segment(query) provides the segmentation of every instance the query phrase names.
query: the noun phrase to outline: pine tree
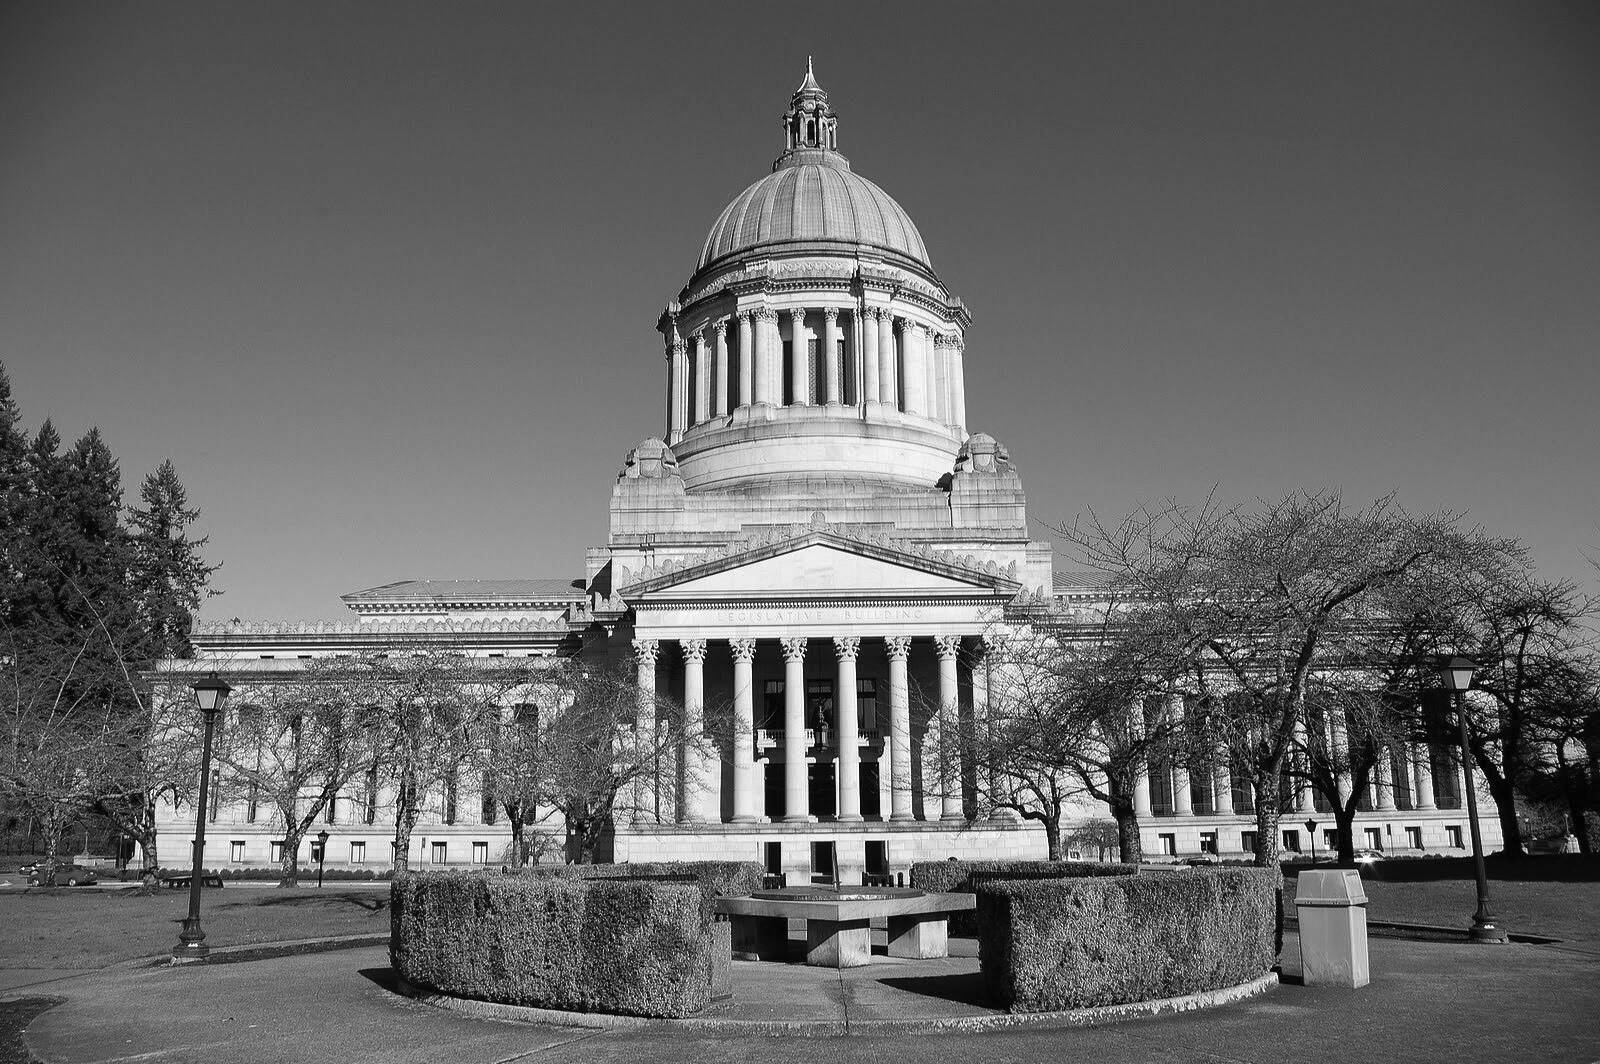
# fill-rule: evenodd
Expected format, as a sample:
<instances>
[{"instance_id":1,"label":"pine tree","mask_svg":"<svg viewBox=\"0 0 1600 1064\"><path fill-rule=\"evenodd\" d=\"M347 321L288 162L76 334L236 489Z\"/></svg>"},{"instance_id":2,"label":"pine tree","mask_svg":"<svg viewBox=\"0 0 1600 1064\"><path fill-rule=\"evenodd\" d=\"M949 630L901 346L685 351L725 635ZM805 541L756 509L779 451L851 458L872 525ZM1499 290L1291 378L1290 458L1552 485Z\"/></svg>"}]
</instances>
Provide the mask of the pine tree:
<instances>
[{"instance_id":1,"label":"pine tree","mask_svg":"<svg viewBox=\"0 0 1600 1064\"><path fill-rule=\"evenodd\" d=\"M189 641L193 615L208 592L209 577L219 566L206 564L200 555L208 537L190 538L187 532L201 512L188 506L186 493L169 458L144 479L140 492L141 507L130 507L128 517L132 540L131 590L139 613L139 629L145 641L138 654L142 663L169 657L188 657L191 653Z\"/></svg>"}]
</instances>

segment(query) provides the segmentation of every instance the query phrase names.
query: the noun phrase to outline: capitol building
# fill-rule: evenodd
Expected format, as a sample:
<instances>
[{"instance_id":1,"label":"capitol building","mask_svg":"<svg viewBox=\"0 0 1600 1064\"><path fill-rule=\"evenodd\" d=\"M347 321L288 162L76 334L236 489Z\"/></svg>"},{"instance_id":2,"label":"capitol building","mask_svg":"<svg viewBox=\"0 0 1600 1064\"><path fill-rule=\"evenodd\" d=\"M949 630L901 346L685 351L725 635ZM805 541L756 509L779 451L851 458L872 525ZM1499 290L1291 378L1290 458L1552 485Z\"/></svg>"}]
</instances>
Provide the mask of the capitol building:
<instances>
[{"instance_id":1,"label":"capitol building","mask_svg":"<svg viewBox=\"0 0 1600 1064\"><path fill-rule=\"evenodd\" d=\"M611 844L614 860L755 859L796 879L897 875L918 859L1045 857L1044 827L984 801L957 741L939 742L940 721L983 721L994 685L984 637L1010 616L1091 607L1098 595L1092 577L1056 571L1051 544L1031 539L1023 482L1004 444L969 419L966 373L972 313L946 286L915 223L891 195L855 170L835 112L809 69L783 116L781 150L767 172L735 195L712 222L685 284L659 315L663 405L662 429L627 448L610 494L608 538L555 578L402 581L343 596L354 618L342 623L197 625L195 659L162 664L172 685L214 668L236 685L287 678L308 659L370 649L397 635L484 656L603 654L634 667L639 687L678 699L691 722L709 706L726 707L733 725L696 771L702 786L659 789L651 806L618 817ZM1155 763L1137 793L1146 854L1246 853L1255 829L1249 787L1220 763L1207 770ZM1457 771L1439 750L1393 750L1356 822L1357 847L1439 851L1461 846L1466 823ZM431 815L416 829L413 860L440 865L501 864L509 830L464 799L453 816ZM207 865L269 864L282 828L226 794L209 813ZM327 865L386 867L393 824L333 816ZM1304 790L1283 817L1286 849L1326 845L1302 835L1307 816L1334 827ZM187 804L163 811L166 838L189 838L195 810ZM1068 824L1109 815L1093 801L1068 811ZM993 365L979 342L970 359Z\"/></svg>"}]
</instances>

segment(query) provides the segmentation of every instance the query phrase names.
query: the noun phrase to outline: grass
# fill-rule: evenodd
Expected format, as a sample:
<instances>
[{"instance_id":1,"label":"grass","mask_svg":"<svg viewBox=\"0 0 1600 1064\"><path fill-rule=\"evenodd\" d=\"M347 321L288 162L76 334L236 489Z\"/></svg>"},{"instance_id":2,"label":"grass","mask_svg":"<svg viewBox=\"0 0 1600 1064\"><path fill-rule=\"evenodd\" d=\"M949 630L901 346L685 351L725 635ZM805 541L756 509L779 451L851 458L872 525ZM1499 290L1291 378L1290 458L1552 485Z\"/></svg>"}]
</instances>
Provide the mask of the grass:
<instances>
[{"instance_id":1,"label":"grass","mask_svg":"<svg viewBox=\"0 0 1600 1064\"><path fill-rule=\"evenodd\" d=\"M1492 913L1511 932L1544 935L1574 942L1600 943L1600 883L1523 880L1496 877L1489 882ZM1476 907L1475 881L1470 877L1409 882L1386 882L1364 877L1363 886L1369 900L1368 917L1370 921L1412 923L1467 928ZM1287 892L1292 900L1294 881L1292 874L1287 881Z\"/></svg>"},{"instance_id":2,"label":"grass","mask_svg":"<svg viewBox=\"0 0 1600 1064\"><path fill-rule=\"evenodd\" d=\"M180 924L187 911L188 891L170 890L148 895L129 890L105 891L59 888L0 893L0 953L6 967L47 968L95 968L120 961L163 955L177 943ZM386 934L389 929L388 891L371 889L287 889L231 887L203 892L201 914L207 944L214 947L355 934Z\"/></svg>"}]
</instances>

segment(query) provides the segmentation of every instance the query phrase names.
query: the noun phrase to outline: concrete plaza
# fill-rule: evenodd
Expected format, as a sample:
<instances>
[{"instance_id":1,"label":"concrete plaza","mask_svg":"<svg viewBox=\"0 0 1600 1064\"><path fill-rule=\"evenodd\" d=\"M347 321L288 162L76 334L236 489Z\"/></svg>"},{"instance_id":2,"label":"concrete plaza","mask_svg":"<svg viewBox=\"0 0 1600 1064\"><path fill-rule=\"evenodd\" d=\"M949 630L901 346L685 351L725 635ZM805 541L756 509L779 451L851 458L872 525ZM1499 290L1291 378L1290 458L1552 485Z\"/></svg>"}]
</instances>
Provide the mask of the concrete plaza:
<instances>
[{"instance_id":1,"label":"concrete plaza","mask_svg":"<svg viewBox=\"0 0 1600 1064\"><path fill-rule=\"evenodd\" d=\"M393 994L385 947L369 947L177 969L125 965L85 974L7 972L5 998L59 998L61 1004L33 1020L25 1036L28 1049L45 1062L206 1061L212 1064L306 1061L449 1061L453 1064L522 1060L711 1062L759 1057L804 1061L881 1060L887 1055L966 1063L1017 1060L1330 1062L1339 1061L1590 1061L1599 1057L1600 948L1591 945L1486 947L1386 939L1372 940L1373 983L1360 991L1302 987L1297 940L1286 941L1282 985L1255 999L1208 1010L1085 1028L958 1031L937 1026L951 1019L991 1012L972 1002L978 986L970 942L954 941L956 956L940 961L897 961L844 971L757 962L736 964L734 1002L715 1005L708 1015L725 1020L824 1025L811 1033L771 1034L772 1028L713 1028L659 1024L611 1031L511 1023L459 1015ZM874 1033L874 1020L899 1021L895 1034ZM905 1028L925 1020L924 1032Z\"/></svg>"}]
</instances>

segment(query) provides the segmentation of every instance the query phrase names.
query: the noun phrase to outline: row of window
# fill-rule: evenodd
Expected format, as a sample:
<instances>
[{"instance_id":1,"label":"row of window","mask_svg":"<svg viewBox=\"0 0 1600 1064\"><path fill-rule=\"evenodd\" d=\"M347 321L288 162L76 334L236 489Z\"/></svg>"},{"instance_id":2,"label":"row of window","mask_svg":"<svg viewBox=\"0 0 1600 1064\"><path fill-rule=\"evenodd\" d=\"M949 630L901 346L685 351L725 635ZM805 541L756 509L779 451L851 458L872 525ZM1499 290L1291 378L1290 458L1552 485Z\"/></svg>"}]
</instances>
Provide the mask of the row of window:
<instances>
[{"instance_id":1,"label":"row of window","mask_svg":"<svg viewBox=\"0 0 1600 1064\"><path fill-rule=\"evenodd\" d=\"M1360 847L1380 851L1390 848L1385 845L1388 826L1384 828L1370 827L1362 828ZM1284 829L1282 833L1282 848L1291 854L1304 852L1301 829ZM1405 826L1403 830L1405 838L1405 849L1420 850L1424 846L1422 826ZM1447 847L1454 849L1465 849L1462 826L1453 824L1444 826ZM1177 833L1160 833L1158 837L1158 850L1161 855L1177 856ZM1201 831L1199 835L1201 853L1214 855L1219 853L1217 831ZM1323 850L1331 852L1337 847L1337 831L1332 828L1323 828L1321 841ZM1254 851L1258 833L1244 829L1241 834L1240 851L1245 852Z\"/></svg>"},{"instance_id":2,"label":"row of window","mask_svg":"<svg viewBox=\"0 0 1600 1064\"><path fill-rule=\"evenodd\" d=\"M452 857L449 842L436 840L429 844L429 863L441 865L451 863ZM349 840L347 858L350 865L361 865L367 863L367 844L365 840ZM490 842L481 840L471 840L470 845L470 861L474 864L488 864L490 857ZM230 862L243 863L246 859L246 840L230 840ZM273 839L270 843L270 861L275 864L281 862L283 857L283 841ZM321 843L313 839L310 844L310 862L319 864L323 859ZM390 841L390 859L392 863L395 844ZM330 859L338 859L331 852Z\"/></svg>"}]
</instances>

